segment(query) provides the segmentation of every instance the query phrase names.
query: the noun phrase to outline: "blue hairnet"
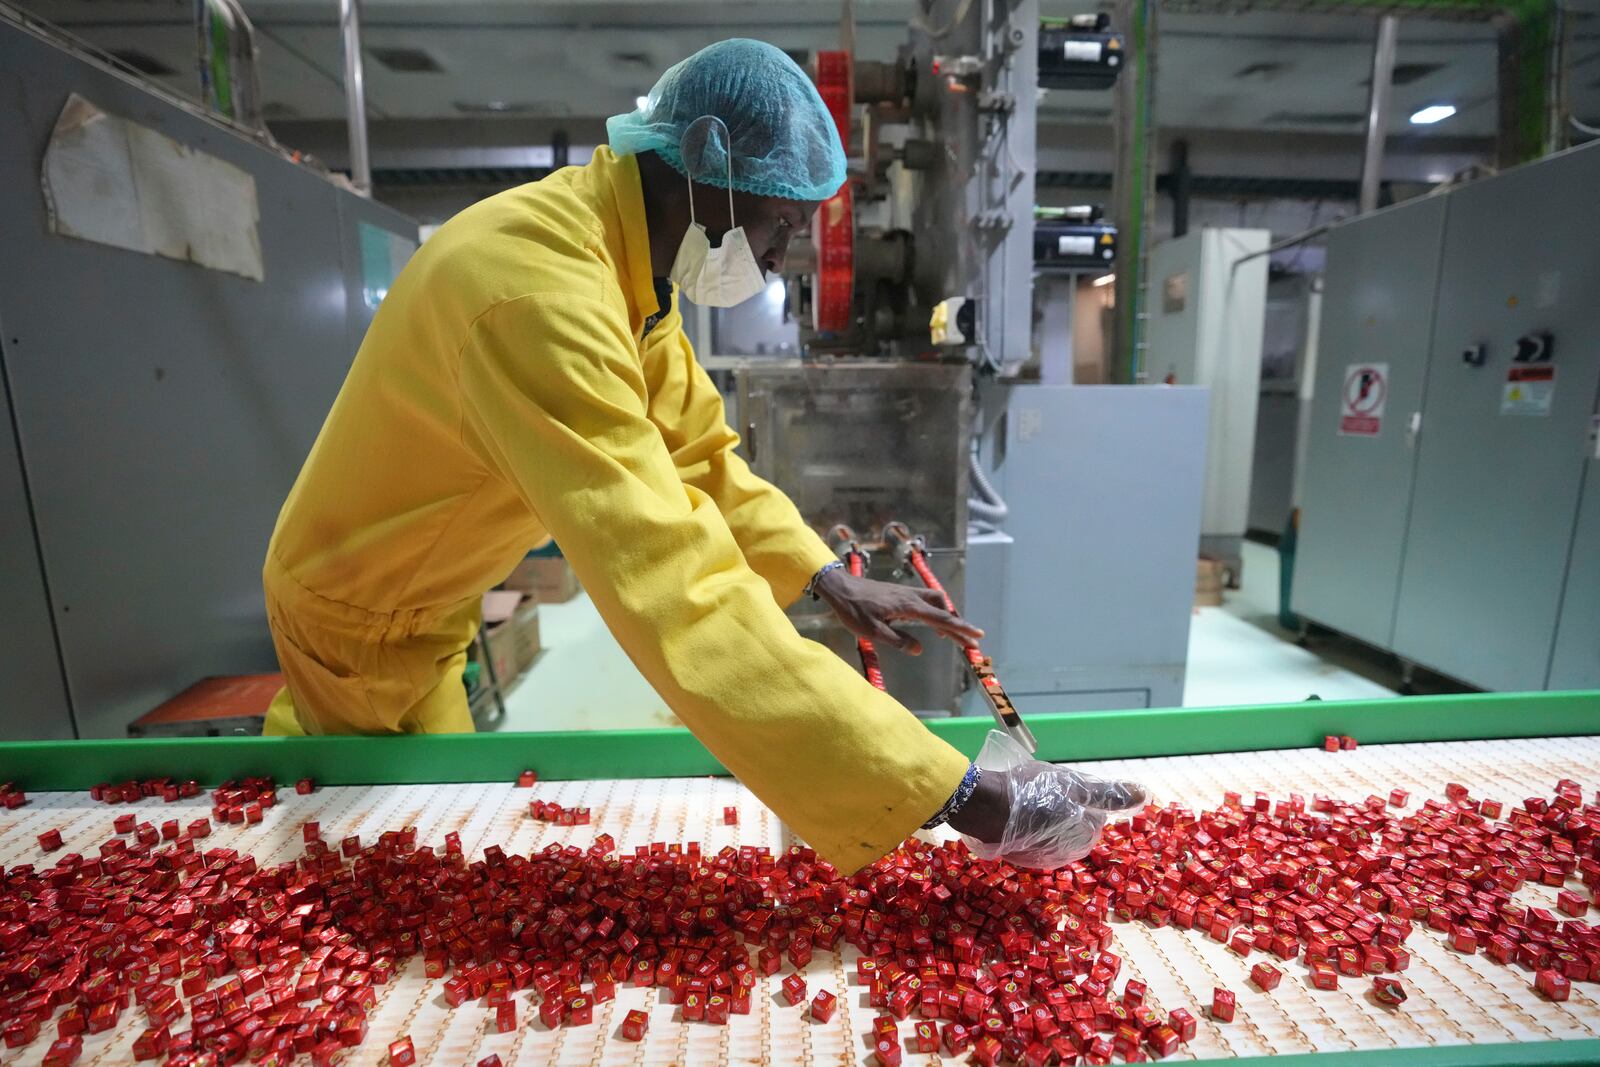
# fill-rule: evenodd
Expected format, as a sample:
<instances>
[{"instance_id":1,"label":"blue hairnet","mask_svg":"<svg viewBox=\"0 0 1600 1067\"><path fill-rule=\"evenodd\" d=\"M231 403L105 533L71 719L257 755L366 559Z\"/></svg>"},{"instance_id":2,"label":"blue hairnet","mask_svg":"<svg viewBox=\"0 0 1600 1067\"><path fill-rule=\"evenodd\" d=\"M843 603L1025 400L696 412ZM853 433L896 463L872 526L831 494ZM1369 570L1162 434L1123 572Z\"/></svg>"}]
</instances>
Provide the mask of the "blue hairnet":
<instances>
[{"instance_id":1,"label":"blue hairnet","mask_svg":"<svg viewBox=\"0 0 1600 1067\"><path fill-rule=\"evenodd\" d=\"M677 171L698 182L759 195L802 201L822 201L834 195L845 181L845 158L835 123L809 76L785 53L772 45L749 39L731 39L710 45L668 69L650 92L643 108L607 119L608 144L619 156L652 150Z\"/></svg>"}]
</instances>

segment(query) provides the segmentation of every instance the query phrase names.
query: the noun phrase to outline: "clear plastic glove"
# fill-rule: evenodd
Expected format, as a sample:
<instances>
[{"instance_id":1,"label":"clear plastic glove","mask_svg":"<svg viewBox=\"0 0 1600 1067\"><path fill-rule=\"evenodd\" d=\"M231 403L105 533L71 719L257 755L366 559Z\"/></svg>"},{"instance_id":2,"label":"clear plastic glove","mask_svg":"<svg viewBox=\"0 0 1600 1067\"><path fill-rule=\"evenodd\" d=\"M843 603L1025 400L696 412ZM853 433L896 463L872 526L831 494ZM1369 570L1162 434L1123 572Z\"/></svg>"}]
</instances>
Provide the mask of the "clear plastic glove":
<instances>
[{"instance_id":1,"label":"clear plastic glove","mask_svg":"<svg viewBox=\"0 0 1600 1067\"><path fill-rule=\"evenodd\" d=\"M968 847L979 859L1003 859L1016 866L1052 870L1089 854L1109 816L1143 806L1149 797L1145 787L1133 782L1105 780L1073 769L1033 759L1022 746L1001 731L991 731L976 761L986 780L992 775L1004 782L1010 805L1001 840L990 844L963 834Z\"/></svg>"}]
</instances>

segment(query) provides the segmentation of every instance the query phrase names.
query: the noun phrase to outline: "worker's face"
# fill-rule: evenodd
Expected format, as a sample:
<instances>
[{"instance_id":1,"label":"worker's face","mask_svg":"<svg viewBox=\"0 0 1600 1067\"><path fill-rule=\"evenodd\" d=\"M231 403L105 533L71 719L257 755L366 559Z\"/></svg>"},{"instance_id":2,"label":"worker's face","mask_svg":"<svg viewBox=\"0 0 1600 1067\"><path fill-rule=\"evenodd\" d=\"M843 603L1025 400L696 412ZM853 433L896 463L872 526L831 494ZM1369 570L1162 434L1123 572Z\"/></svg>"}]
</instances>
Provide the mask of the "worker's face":
<instances>
[{"instance_id":1,"label":"worker's face","mask_svg":"<svg viewBox=\"0 0 1600 1067\"><path fill-rule=\"evenodd\" d=\"M695 216L706 228L708 238L714 247L719 245L724 234L735 225L743 227L749 245L758 263L767 274L781 273L790 241L796 232L806 227L819 204L815 202L794 201L739 192L733 194L733 220L729 219L729 198L726 190L695 183L693 187L695 198Z\"/></svg>"}]
</instances>

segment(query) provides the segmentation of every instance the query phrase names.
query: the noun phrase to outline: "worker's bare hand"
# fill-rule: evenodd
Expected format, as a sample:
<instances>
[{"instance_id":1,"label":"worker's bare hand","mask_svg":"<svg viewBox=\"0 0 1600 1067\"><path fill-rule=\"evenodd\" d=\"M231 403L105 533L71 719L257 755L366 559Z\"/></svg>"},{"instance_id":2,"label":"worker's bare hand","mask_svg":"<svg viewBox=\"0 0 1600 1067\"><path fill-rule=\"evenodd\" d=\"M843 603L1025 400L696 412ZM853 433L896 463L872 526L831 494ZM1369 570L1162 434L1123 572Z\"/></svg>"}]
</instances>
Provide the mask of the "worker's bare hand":
<instances>
[{"instance_id":1,"label":"worker's bare hand","mask_svg":"<svg viewBox=\"0 0 1600 1067\"><path fill-rule=\"evenodd\" d=\"M923 649L921 643L897 624L920 623L961 644L975 646L983 636L983 631L944 609L942 599L937 592L852 576L840 569L824 574L815 591L834 611L844 626L857 636L890 646L911 655L919 655Z\"/></svg>"}]
</instances>

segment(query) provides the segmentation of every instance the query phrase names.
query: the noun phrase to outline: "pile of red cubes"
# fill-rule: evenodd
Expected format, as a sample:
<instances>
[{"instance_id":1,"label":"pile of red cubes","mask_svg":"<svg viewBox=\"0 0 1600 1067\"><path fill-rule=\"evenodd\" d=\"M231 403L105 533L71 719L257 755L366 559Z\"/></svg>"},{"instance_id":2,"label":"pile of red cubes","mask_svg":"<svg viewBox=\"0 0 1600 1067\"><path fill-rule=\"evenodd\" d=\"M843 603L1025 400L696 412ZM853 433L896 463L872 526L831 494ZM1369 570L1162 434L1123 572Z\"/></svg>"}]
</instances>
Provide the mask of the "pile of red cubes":
<instances>
[{"instance_id":1,"label":"pile of red cubes","mask_svg":"<svg viewBox=\"0 0 1600 1067\"><path fill-rule=\"evenodd\" d=\"M589 825L592 817L591 809L587 807L576 807L566 808L556 803L535 800L530 803L530 815L536 820L563 826Z\"/></svg>"},{"instance_id":2,"label":"pile of red cubes","mask_svg":"<svg viewBox=\"0 0 1600 1067\"><path fill-rule=\"evenodd\" d=\"M53 868L11 867L0 882L0 1029L7 1047L25 1046L54 1024L47 1064L72 1063L85 1033L138 1024L137 1057L176 1064L285 1063L303 1053L320 1065L363 1040L380 988L414 955L453 1007L482 999L502 1032L519 1026L519 1005L547 1027L588 1025L621 984L656 987L691 1020L716 1025L750 1009L758 977L785 972L783 998L824 1022L846 990L809 991L801 971L815 952L857 947L856 976L878 1014L869 1043L881 1064L898 1063L904 1049L970 1056L978 1063L1075 1064L1165 1056L1196 1033L1194 1012L1156 1009L1137 979L1116 988L1123 962L1110 948L1117 921L1195 929L1235 951L1261 992L1293 979L1322 989L1359 976L1383 1005L1403 1001L1408 940L1421 925L1445 934L1453 948L1533 970L1538 991L1561 1000L1573 981L1600 981L1600 934L1581 918L1589 904L1569 881L1600 887L1600 797L1586 806L1575 782L1561 781L1553 798L1530 798L1498 822L1460 786L1408 813L1376 795L1358 803L1230 794L1215 811L1151 807L1112 827L1085 861L1047 874L974 859L961 844L914 841L848 879L802 846L775 856L762 849L658 843L620 855L606 833L587 846L552 844L527 857L491 845L469 862L455 833L437 853L408 828L332 847L307 823L303 856L269 868L231 849L199 850L197 826L154 828L127 815L96 856L65 855ZM219 818L276 800L271 781L245 780L214 792ZM1512 895L1528 881L1560 888L1559 912L1514 904ZM1209 1014L1225 1023L1244 994L1217 989ZM620 1020L621 1037L641 1040L649 1020L635 1011ZM386 1034L396 1064L417 1057L408 1037Z\"/></svg>"},{"instance_id":3,"label":"pile of red cubes","mask_svg":"<svg viewBox=\"0 0 1600 1067\"><path fill-rule=\"evenodd\" d=\"M100 783L89 790L92 799L108 804L133 803L146 799L158 797L169 803L199 795L200 787L197 781L192 779L179 782L169 777L142 780L129 780L120 784Z\"/></svg>"}]
</instances>

